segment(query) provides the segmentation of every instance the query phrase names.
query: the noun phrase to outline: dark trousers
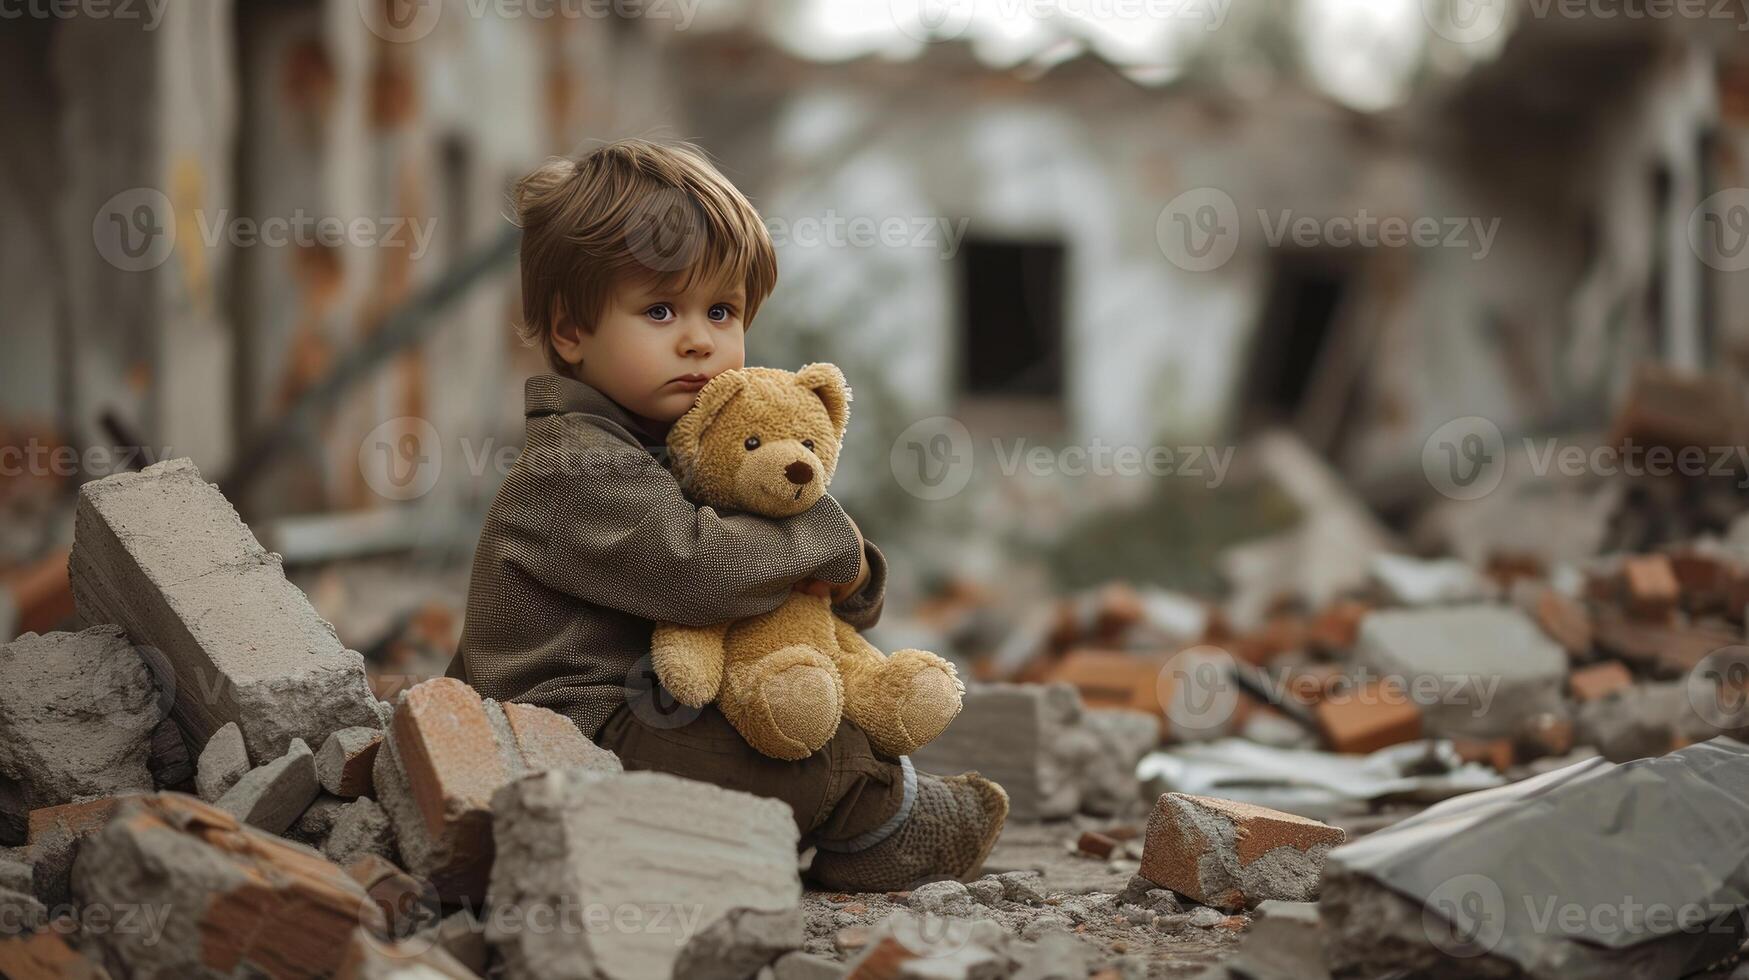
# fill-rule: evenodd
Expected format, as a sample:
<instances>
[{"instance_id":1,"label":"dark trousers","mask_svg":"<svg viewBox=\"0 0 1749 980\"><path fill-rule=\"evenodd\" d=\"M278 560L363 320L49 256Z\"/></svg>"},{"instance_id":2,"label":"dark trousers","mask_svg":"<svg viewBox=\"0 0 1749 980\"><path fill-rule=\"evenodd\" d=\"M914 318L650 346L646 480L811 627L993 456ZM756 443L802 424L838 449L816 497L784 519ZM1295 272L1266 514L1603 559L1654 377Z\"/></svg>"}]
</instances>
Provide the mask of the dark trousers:
<instances>
[{"instance_id":1,"label":"dark trousers","mask_svg":"<svg viewBox=\"0 0 1749 980\"><path fill-rule=\"evenodd\" d=\"M857 850L883 839L902 821L906 803L909 763L875 752L862 730L848 720L842 721L834 737L813 756L793 762L766 757L749 746L714 705L679 715L636 710L630 703L621 705L597 731L596 743L617 753L627 770L655 770L780 800L791 805L804 846L817 845L823 850Z\"/></svg>"}]
</instances>

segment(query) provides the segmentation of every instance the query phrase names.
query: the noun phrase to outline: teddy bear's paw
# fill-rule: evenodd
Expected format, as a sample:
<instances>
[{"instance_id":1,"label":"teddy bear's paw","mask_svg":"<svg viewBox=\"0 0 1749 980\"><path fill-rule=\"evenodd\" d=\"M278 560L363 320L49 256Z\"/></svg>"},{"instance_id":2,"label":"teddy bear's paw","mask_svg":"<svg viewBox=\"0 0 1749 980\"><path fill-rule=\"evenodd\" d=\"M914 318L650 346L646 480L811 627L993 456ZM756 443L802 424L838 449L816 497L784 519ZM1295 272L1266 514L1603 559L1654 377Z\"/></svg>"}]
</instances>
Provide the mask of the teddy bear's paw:
<instances>
[{"instance_id":1,"label":"teddy bear's paw","mask_svg":"<svg viewBox=\"0 0 1749 980\"><path fill-rule=\"evenodd\" d=\"M821 748L836 733L843 707L842 683L835 666L824 655L810 647L787 647L763 659L787 662L757 684L756 688L720 704L731 722L753 748L770 757L792 761L805 758Z\"/></svg>"},{"instance_id":2,"label":"teddy bear's paw","mask_svg":"<svg viewBox=\"0 0 1749 980\"><path fill-rule=\"evenodd\" d=\"M963 687L952 664L933 653L906 648L891 654L879 672L878 689L894 693L886 703L885 717L866 727L876 749L891 755L907 755L939 736L960 710Z\"/></svg>"}]
</instances>

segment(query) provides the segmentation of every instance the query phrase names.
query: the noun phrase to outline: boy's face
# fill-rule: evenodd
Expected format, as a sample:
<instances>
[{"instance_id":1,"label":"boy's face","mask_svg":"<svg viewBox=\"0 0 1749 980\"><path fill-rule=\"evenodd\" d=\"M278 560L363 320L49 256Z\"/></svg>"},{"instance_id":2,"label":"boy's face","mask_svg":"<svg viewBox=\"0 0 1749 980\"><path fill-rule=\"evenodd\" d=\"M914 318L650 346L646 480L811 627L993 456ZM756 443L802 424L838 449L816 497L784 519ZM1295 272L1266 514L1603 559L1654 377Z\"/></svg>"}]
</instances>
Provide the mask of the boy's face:
<instances>
[{"instance_id":1,"label":"boy's face","mask_svg":"<svg viewBox=\"0 0 1749 980\"><path fill-rule=\"evenodd\" d=\"M705 383L722 371L744 366L744 284L701 276L684 292L665 283L628 281L616 285L592 334L564 319L554 329L554 345L561 358L573 367L577 377L637 415L667 425L689 411Z\"/></svg>"}]
</instances>

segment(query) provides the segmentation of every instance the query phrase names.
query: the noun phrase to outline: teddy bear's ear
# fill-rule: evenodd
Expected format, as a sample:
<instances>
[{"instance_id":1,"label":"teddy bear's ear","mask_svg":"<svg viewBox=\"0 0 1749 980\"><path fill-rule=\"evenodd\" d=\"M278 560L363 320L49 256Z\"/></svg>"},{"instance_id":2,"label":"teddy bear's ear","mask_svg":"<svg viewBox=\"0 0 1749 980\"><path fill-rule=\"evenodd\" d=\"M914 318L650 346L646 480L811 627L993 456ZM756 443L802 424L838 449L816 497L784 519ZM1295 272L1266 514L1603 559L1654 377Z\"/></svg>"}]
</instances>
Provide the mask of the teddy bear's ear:
<instances>
[{"instance_id":1,"label":"teddy bear's ear","mask_svg":"<svg viewBox=\"0 0 1749 980\"><path fill-rule=\"evenodd\" d=\"M851 390L842 371L835 365L828 362L815 362L804 366L797 374L798 382L815 393L823 401L834 430L835 438L841 442L847 429Z\"/></svg>"},{"instance_id":2,"label":"teddy bear's ear","mask_svg":"<svg viewBox=\"0 0 1749 980\"><path fill-rule=\"evenodd\" d=\"M667 442L682 481L688 480L693 466L698 457L705 434L726 406L745 389L749 376L744 370L730 369L720 373L701 389L692 409L675 422L670 431Z\"/></svg>"}]
</instances>

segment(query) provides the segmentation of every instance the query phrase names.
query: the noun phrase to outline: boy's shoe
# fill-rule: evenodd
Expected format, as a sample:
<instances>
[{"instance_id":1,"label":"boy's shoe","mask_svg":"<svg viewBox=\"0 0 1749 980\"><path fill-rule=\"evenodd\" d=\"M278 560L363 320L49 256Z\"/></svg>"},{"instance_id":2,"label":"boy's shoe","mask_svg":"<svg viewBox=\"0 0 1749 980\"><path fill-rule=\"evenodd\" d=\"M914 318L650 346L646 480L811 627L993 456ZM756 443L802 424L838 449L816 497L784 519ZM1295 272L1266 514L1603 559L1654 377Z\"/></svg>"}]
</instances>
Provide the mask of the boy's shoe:
<instances>
[{"instance_id":1,"label":"boy's shoe","mask_svg":"<svg viewBox=\"0 0 1749 980\"><path fill-rule=\"evenodd\" d=\"M974 772L946 778L918 772L916 796L910 816L889 838L865 850L849 853L818 850L808 875L825 889L846 892L868 892L900 890L922 882L947 877L964 880L979 871L1002 830L1009 807L1008 795L999 785Z\"/></svg>"}]
</instances>

